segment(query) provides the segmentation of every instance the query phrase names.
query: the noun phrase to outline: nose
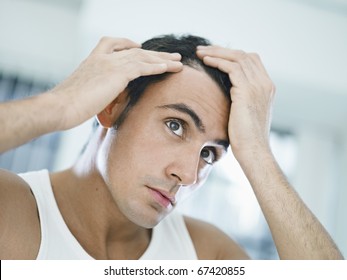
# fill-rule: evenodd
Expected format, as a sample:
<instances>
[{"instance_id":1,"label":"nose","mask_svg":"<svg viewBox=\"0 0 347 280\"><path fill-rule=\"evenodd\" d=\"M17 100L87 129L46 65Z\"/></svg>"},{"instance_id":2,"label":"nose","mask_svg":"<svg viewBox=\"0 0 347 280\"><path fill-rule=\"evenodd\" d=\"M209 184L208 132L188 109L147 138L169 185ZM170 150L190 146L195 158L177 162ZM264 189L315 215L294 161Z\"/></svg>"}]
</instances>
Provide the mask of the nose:
<instances>
[{"instance_id":1,"label":"nose","mask_svg":"<svg viewBox=\"0 0 347 280\"><path fill-rule=\"evenodd\" d=\"M193 185L197 183L198 177L200 157L200 151L197 153L189 152L184 154L181 156L174 156L174 158L171 162L166 169L166 174L171 180L175 180L179 185L186 186Z\"/></svg>"}]
</instances>

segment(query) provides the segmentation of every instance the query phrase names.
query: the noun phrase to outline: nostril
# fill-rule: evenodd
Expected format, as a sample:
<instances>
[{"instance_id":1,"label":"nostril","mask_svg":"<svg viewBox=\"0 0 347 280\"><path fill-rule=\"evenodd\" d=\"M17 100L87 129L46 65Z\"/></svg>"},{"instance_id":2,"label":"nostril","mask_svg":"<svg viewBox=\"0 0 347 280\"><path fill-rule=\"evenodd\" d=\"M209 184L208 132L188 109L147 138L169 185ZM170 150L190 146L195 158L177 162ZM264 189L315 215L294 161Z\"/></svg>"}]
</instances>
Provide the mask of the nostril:
<instances>
[{"instance_id":1,"label":"nostril","mask_svg":"<svg viewBox=\"0 0 347 280\"><path fill-rule=\"evenodd\" d=\"M177 175L173 173L171 173L171 177L172 176L178 179L179 182L182 182L182 179Z\"/></svg>"}]
</instances>

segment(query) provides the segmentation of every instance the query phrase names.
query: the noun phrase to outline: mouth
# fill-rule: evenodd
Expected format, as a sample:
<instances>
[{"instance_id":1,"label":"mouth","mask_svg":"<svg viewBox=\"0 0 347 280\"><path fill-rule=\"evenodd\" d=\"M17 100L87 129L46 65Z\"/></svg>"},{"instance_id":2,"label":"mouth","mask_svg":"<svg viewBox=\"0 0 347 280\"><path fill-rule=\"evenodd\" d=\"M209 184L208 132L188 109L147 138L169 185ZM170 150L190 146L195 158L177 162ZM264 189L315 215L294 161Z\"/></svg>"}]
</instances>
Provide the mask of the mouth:
<instances>
[{"instance_id":1,"label":"mouth","mask_svg":"<svg viewBox=\"0 0 347 280\"><path fill-rule=\"evenodd\" d=\"M158 203L165 208L167 208L171 206L175 206L176 203L175 196L163 190L158 189L147 186L148 189L151 195L157 203Z\"/></svg>"}]
</instances>

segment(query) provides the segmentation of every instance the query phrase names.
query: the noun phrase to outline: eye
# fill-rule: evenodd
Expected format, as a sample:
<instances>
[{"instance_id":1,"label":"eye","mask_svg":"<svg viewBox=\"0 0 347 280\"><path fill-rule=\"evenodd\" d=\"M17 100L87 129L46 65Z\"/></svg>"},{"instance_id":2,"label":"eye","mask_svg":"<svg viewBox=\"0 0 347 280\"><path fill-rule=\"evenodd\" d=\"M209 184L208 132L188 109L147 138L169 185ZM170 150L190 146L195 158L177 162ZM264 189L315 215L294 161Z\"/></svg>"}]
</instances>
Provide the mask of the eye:
<instances>
[{"instance_id":1,"label":"eye","mask_svg":"<svg viewBox=\"0 0 347 280\"><path fill-rule=\"evenodd\" d=\"M179 120L170 120L166 122L165 121L166 126L176 135L180 137L182 137L184 132L184 128L182 122Z\"/></svg>"},{"instance_id":2,"label":"eye","mask_svg":"<svg viewBox=\"0 0 347 280\"><path fill-rule=\"evenodd\" d=\"M201 156L206 163L211 165L216 161L217 155L216 157L216 152L214 148L203 148L201 152Z\"/></svg>"}]
</instances>

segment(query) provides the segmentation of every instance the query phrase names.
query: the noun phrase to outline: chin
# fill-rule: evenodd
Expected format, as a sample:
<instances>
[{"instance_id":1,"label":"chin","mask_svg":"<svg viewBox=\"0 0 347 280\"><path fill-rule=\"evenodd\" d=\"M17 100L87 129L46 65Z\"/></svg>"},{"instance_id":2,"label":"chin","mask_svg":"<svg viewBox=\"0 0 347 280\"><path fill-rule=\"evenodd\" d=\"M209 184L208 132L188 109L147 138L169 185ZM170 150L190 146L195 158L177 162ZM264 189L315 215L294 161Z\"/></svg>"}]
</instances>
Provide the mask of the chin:
<instances>
[{"instance_id":1,"label":"chin","mask_svg":"<svg viewBox=\"0 0 347 280\"><path fill-rule=\"evenodd\" d=\"M148 229L151 229L155 227L155 226L159 224L164 217L161 219L141 219L141 220L137 218L138 219L134 219L131 221L141 227Z\"/></svg>"},{"instance_id":2,"label":"chin","mask_svg":"<svg viewBox=\"0 0 347 280\"><path fill-rule=\"evenodd\" d=\"M141 213L133 213L136 215L130 215L129 214L128 219L137 225L144 228L150 229L154 227L160 223L167 215L169 215L172 209L169 211L161 212L160 214L156 209L152 209L148 211L141 211Z\"/></svg>"}]
</instances>

